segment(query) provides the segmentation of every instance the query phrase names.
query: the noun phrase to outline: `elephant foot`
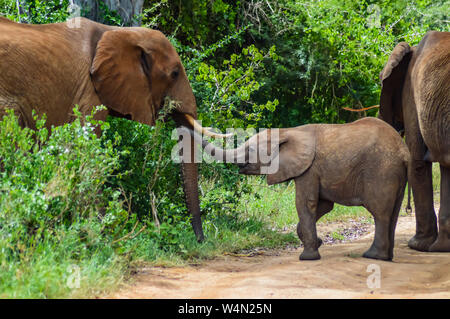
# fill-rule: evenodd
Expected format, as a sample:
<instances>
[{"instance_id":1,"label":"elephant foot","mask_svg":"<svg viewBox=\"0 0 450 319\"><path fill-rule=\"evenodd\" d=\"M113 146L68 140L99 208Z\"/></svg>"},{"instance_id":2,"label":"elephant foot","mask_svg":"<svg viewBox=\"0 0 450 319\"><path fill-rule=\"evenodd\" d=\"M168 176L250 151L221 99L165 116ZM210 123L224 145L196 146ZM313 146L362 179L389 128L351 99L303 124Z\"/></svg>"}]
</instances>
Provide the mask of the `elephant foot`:
<instances>
[{"instance_id":1,"label":"elephant foot","mask_svg":"<svg viewBox=\"0 0 450 319\"><path fill-rule=\"evenodd\" d=\"M386 253L380 253L374 249L370 248L372 249L367 250L363 255L364 258L376 259L379 260L392 261L392 259L393 257Z\"/></svg>"},{"instance_id":2,"label":"elephant foot","mask_svg":"<svg viewBox=\"0 0 450 319\"><path fill-rule=\"evenodd\" d=\"M417 234L409 240L408 245L410 248L415 250L422 251L429 251L430 246L435 242L436 238L436 236L422 237L418 237Z\"/></svg>"},{"instance_id":3,"label":"elephant foot","mask_svg":"<svg viewBox=\"0 0 450 319\"><path fill-rule=\"evenodd\" d=\"M438 239L429 247L429 251L432 252L450 252L450 239L446 236L448 238L444 238L444 236L439 236L438 235Z\"/></svg>"},{"instance_id":4,"label":"elephant foot","mask_svg":"<svg viewBox=\"0 0 450 319\"><path fill-rule=\"evenodd\" d=\"M304 250L299 257L299 260L319 260L321 257L318 251L319 250Z\"/></svg>"}]
</instances>

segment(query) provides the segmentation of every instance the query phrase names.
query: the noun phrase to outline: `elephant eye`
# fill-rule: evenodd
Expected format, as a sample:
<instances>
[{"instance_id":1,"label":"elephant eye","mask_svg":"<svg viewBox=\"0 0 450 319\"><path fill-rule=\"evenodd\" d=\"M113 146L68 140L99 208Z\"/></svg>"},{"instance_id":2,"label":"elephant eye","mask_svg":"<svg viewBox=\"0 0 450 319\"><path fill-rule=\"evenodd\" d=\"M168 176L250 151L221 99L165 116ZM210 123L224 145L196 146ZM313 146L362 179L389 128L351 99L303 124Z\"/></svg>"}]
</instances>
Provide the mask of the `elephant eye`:
<instances>
[{"instance_id":1,"label":"elephant eye","mask_svg":"<svg viewBox=\"0 0 450 319\"><path fill-rule=\"evenodd\" d=\"M176 79L178 77L179 73L179 71L178 70L174 70L171 74L172 79Z\"/></svg>"}]
</instances>

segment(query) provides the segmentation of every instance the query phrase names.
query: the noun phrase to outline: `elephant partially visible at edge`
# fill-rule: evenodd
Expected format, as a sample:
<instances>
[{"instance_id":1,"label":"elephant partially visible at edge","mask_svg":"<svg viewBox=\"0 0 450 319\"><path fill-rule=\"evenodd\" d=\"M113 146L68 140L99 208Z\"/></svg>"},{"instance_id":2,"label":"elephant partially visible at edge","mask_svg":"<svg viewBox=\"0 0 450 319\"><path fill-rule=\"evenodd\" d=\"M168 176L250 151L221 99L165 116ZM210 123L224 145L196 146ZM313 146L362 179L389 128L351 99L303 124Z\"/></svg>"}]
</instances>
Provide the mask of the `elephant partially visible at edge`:
<instances>
[{"instance_id":1,"label":"elephant partially visible at edge","mask_svg":"<svg viewBox=\"0 0 450 319\"><path fill-rule=\"evenodd\" d=\"M108 108L96 114L96 119L105 120L107 115L123 117L149 125L154 125L158 112L162 107L167 96L180 104L171 114L178 126L187 126L210 136L216 135L202 128L195 120L197 116L197 108L195 99L182 63L175 49L161 32L144 28L130 28L107 26L82 18L62 23L42 25L29 25L16 23L0 16L0 116L4 115L6 109L13 109L22 126L34 128L32 113L33 108L39 115L46 114L48 128L72 121L72 109L77 104L83 114L90 114L94 107L103 104ZM187 207L193 218L192 225L198 241L203 240L198 191L198 167L192 158L190 162L181 163Z\"/></svg>"},{"instance_id":2,"label":"elephant partially visible at edge","mask_svg":"<svg viewBox=\"0 0 450 319\"><path fill-rule=\"evenodd\" d=\"M350 206L363 206L373 215L375 222L375 238L369 250L364 253L364 257L386 260L392 260L393 254L395 229L406 186L409 156L409 152L398 133L385 122L376 118L364 118L353 123L343 124L312 124L291 128L277 129L279 134L272 134L273 129L266 130L255 135L238 148L224 150L204 140L190 129L190 133L215 160L237 164L240 168L240 173L251 175L267 175L268 185L279 183L294 179L296 187L296 206L299 218L297 233L304 245L300 259L314 260L320 258L318 249L322 242L316 235L316 221L333 209L334 203Z\"/></svg>"},{"instance_id":3,"label":"elephant partially visible at edge","mask_svg":"<svg viewBox=\"0 0 450 319\"><path fill-rule=\"evenodd\" d=\"M409 247L422 251L439 251L450 252L450 32L429 31L417 46L410 47L407 43L403 42L396 45L380 75L382 86L379 117L399 131L404 131L406 142L411 154L409 175L408 180L412 188L414 198L416 221L416 234L408 243ZM438 226L434 209L432 179L432 162L439 162L441 175L439 221Z\"/></svg>"}]
</instances>

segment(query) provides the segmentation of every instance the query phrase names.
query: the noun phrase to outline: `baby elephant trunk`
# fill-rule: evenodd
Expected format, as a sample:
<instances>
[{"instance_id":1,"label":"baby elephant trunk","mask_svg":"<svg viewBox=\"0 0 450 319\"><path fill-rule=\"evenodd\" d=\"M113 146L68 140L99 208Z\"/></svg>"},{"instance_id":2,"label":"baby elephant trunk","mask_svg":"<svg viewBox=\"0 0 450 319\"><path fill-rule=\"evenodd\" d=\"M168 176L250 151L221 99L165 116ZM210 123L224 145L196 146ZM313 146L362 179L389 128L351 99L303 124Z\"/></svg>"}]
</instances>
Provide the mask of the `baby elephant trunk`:
<instances>
[{"instance_id":1,"label":"baby elephant trunk","mask_svg":"<svg viewBox=\"0 0 450 319\"><path fill-rule=\"evenodd\" d=\"M190 135L194 137L194 140L202 146L203 151L217 161L228 163L237 164L241 162L242 158L245 158L245 144L237 148L231 149L224 149L213 144L203 139L203 137L195 131L189 128L183 127L183 130L187 130Z\"/></svg>"}]
</instances>

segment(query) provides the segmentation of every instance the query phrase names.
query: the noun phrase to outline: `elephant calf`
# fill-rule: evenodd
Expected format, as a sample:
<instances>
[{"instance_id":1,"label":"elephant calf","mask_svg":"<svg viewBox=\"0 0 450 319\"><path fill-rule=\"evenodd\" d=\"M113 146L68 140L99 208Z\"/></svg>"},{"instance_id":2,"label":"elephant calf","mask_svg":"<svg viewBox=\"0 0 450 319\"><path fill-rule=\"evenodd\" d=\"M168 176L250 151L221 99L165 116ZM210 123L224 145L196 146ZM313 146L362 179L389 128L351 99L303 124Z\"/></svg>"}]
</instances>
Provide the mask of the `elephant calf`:
<instances>
[{"instance_id":1,"label":"elephant calf","mask_svg":"<svg viewBox=\"0 0 450 319\"><path fill-rule=\"evenodd\" d=\"M364 253L363 257L387 260L393 260L394 233L407 179L407 169L409 152L398 133L386 123L376 118L365 118L348 124L312 124L292 128L280 129L274 138L271 130L266 130L255 135L239 148L224 150L202 140L204 150L210 150L214 158L236 163L240 168L240 173L251 175L265 174L269 185L294 179L296 187L296 206L300 222L297 227L298 236L305 246L300 256L301 260L321 259L318 249L322 242L316 233L316 221L333 208L334 203L350 206L363 206L373 215L375 222L375 238L369 250ZM277 168L272 164L278 160ZM260 154L268 154L265 159Z\"/></svg>"}]
</instances>

